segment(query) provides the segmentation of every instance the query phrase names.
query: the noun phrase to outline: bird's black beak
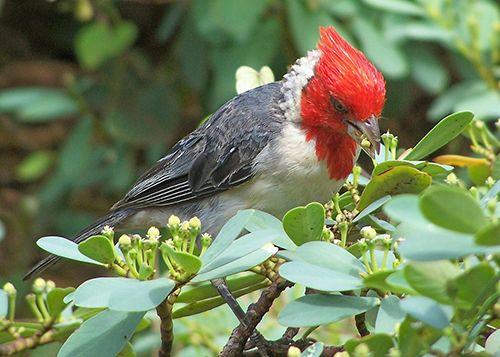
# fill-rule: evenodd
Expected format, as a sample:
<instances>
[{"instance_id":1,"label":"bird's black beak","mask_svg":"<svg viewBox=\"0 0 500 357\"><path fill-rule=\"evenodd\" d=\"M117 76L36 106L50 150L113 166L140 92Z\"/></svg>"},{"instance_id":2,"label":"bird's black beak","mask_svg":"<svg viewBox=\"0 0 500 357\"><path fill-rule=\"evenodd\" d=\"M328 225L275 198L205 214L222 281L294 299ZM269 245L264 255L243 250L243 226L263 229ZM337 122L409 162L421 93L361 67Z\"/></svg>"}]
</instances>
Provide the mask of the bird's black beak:
<instances>
[{"instance_id":1,"label":"bird's black beak","mask_svg":"<svg viewBox=\"0 0 500 357\"><path fill-rule=\"evenodd\" d=\"M348 131L349 135L355 140L370 157L375 158L375 156L380 150L380 132L378 122L378 118L372 115L368 120L362 121L347 120L347 125L350 127ZM363 139L366 139L371 144L367 147L366 145L362 145Z\"/></svg>"}]
</instances>

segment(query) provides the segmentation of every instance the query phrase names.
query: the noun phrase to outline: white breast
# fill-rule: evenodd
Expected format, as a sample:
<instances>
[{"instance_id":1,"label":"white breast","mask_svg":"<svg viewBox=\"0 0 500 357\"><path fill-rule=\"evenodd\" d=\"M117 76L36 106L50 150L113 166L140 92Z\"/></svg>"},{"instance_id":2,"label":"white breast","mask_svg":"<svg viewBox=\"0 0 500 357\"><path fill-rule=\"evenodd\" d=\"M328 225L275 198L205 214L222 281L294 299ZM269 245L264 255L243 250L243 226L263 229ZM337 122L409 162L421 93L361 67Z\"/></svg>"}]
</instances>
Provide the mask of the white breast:
<instances>
[{"instance_id":1,"label":"white breast","mask_svg":"<svg viewBox=\"0 0 500 357\"><path fill-rule=\"evenodd\" d=\"M331 198L332 194L339 190L344 182L330 179L325 161L318 161L315 151L315 140L306 141L305 134L298 124L289 122L284 128L279 143L267 147L259 154L255 170L256 174L255 178L228 194L238 194L243 195L248 206L268 212L280 218L290 209L299 205L304 205L312 201L325 202Z\"/></svg>"}]
</instances>

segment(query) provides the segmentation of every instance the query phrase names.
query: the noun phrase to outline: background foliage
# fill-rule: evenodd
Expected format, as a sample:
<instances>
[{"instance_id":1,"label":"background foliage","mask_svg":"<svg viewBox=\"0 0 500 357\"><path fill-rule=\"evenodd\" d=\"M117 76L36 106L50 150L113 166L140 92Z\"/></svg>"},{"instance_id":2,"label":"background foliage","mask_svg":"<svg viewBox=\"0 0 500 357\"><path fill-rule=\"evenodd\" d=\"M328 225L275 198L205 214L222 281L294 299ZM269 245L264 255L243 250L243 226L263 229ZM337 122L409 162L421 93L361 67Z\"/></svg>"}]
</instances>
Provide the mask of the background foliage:
<instances>
[{"instance_id":1,"label":"background foliage","mask_svg":"<svg viewBox=\"0 0 500 357\"><path fill-rule=\"evenodd\" d=\"M454 111L465 109L473 111L478 119L495 120L500 114L500 96L498 92L499 34L499 10L494 1L398 0L359 0L353 1L301 0L125 1L7 1L0 2L0 163L0 282L17 280L39 256L34 241L44 234L70 235L103 213L118 199L141 172L159 158L182 136L196 127L199 121L235 94L235 71L241 64L258 68L269 64L278 79L294 60L315 46L319 25L334 25L349 40L364 51L386 77L388 90L383 126L397 133L403 147L413 146L437 120ZM48 274L72 285L95 273L61 265ZM194 330L217 339L218 328L207 331L199 327L206 314L186 322L176 341L183 344ZM468 145L462 138L454 141L444 151L459 153L468 152ZM228 325L220 323L221 336L228 335ZM217 309L209 314L224 313Z\"/></svg>"}]
</instances>

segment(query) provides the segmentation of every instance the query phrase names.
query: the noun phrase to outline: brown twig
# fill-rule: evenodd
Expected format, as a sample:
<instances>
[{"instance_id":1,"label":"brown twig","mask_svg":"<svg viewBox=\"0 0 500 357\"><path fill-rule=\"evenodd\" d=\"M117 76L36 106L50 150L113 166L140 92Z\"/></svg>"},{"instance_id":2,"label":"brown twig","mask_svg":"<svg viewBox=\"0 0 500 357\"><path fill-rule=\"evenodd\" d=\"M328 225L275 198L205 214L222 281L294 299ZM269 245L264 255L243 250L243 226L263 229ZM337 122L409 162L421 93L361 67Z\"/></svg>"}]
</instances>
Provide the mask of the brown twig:
<instances>
[{"instance_id":1,"label":"brown twig","mask_svg":"<svg viewBox=\"0 0 500 357\"><path fill-rule=\"evenodd\" d=\"M293 284L279 277L277 277L269 287L264 290L256 303L250 305L245 315L245 323L240 323L233 331L228 341L221 352L219 356L224 357L241 356L246 343L258 324L271 307L274 301L287 287L291 286Z\"/></svg>"},{"instance_id":2,"label":"brown twig","mask_svg":"<svg viewBox=\"0 0 500 357\"><path fill-rule=\"evenodd\" d=\"M161 344L160 349L158 355L161 357L170 357L172 350L174 336L173 331L172 310L174 302L180 292L180 289L177 289L164 300L161 304L157 306L156 310L158 315L160 319L160 328Z\"/></svg>"},{"instance_id":3,"label":"brown twig","mask_svg":"<svg viewBox=\"0 0 500 357\"><path fill-rule=\"evenodd\" d=\"M36 347L40 345L46 344L54 341L56 336L56 330L48 328L38 332L31 336L27 337L21 337L14 340L10 342L4 344L0 344L0 356L8 356L13 355L22 351Z\"/></svg>"},{"instance_id":4,"label":"brown twig","mask_svg":"<svg viewBox=\"0 0 500 357\"><path fill-rule=\"evenodd\" d=\"M361 314L355 315L355 321L357 330L361 337L363 337L369 335L370 333L367 328L365 318L365 314L363 313Z\"/></svg>"}]
</instances>

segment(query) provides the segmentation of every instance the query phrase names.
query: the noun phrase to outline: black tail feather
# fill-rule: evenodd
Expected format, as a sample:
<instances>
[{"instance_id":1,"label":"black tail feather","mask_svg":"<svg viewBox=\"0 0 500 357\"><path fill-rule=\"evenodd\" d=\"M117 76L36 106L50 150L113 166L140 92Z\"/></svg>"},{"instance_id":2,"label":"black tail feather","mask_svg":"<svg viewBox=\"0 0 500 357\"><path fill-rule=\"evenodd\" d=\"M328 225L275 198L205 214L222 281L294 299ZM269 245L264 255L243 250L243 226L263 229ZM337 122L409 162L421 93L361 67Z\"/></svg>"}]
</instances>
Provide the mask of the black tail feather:
<instances>
[{"instance_id":1,"label":"black tail feather","mask_svg":"<svg viewBox=\"0 0 500 357\"><path fill-rule=\"evenodd\" d=\"M72 238L69 239L76 243L80 243L89 237L100 233L105 226L114 227L134 212L132 209L127 209L113 212L101 218L91 225L85 228ZM23 280L27 280L37 276L51 266L58 262L61 258L53 255L49 255L34 266L23 278Z\"/></svg>"}]
</instances>

